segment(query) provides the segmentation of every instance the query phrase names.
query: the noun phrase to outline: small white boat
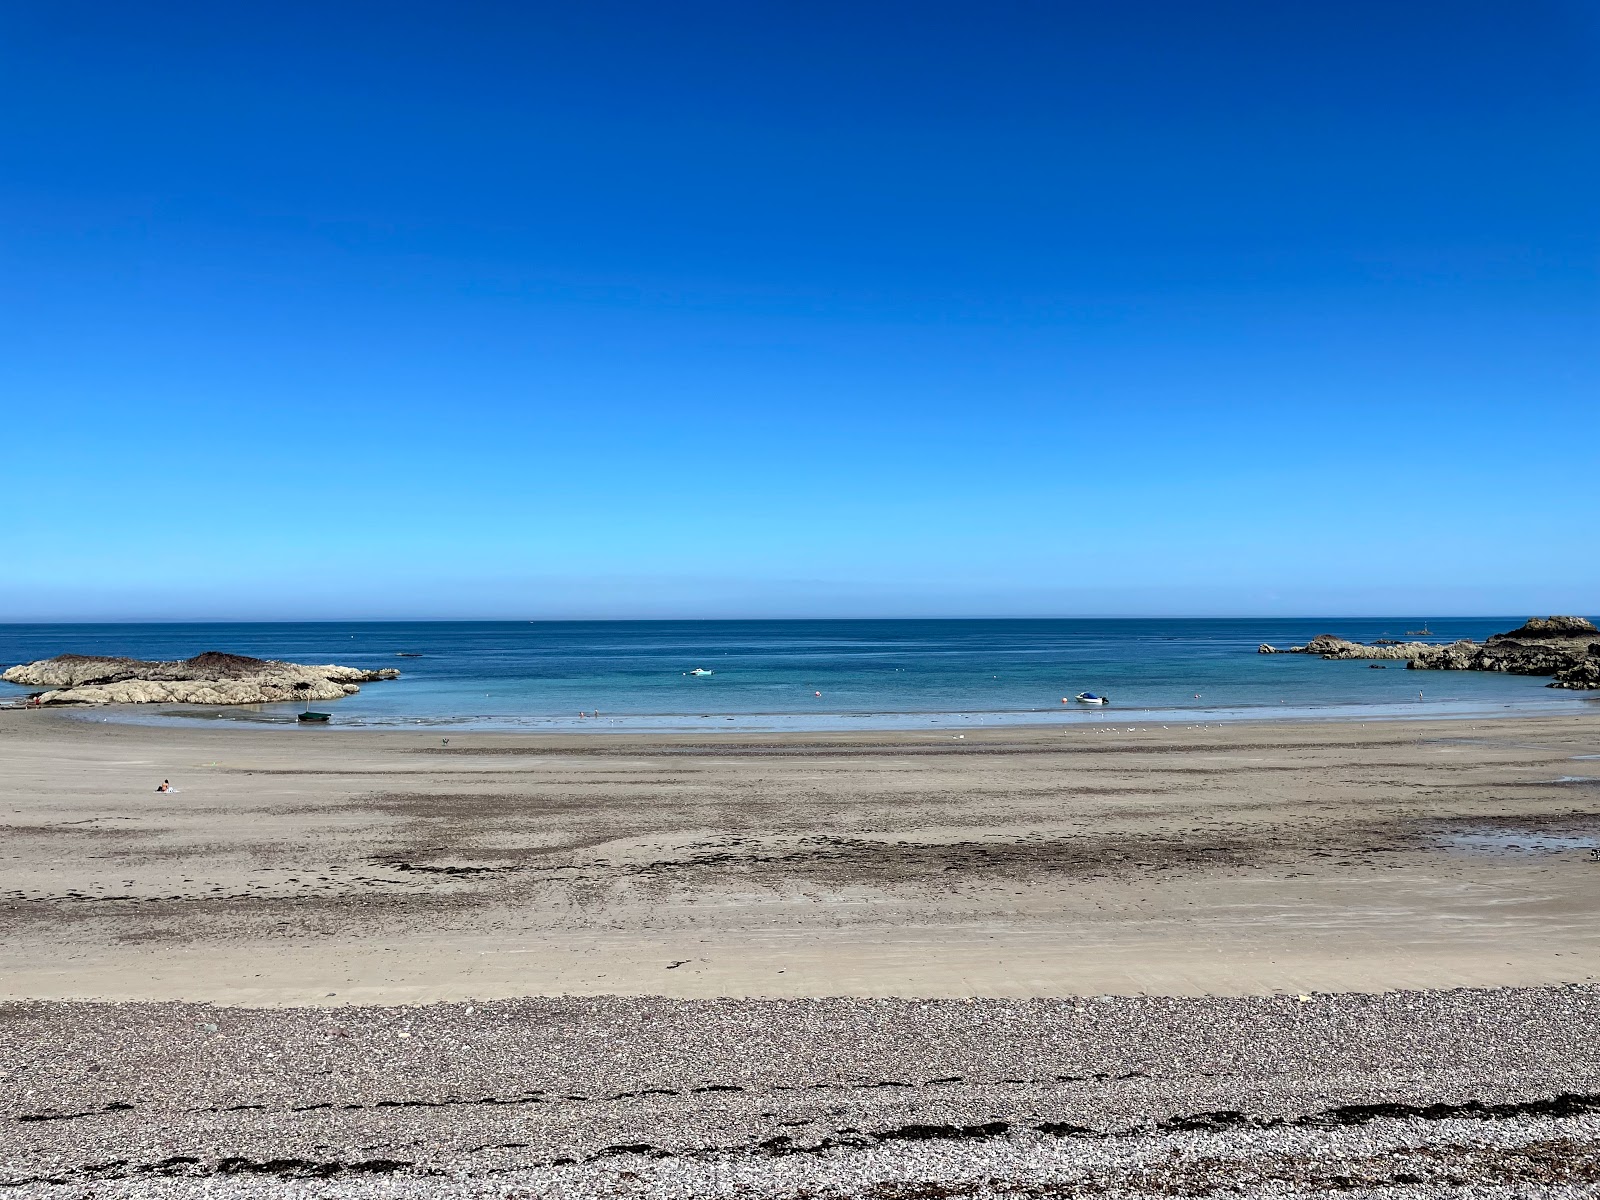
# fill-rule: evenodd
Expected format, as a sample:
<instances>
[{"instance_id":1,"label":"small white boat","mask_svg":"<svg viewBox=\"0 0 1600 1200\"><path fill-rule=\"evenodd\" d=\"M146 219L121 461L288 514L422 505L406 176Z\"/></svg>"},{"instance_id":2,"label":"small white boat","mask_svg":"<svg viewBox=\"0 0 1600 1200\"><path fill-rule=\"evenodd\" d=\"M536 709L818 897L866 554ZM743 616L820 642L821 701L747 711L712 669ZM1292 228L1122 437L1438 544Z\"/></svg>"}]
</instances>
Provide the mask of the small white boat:
<instances>
[{"instance_id":1,"label":"small white boat","mask_svg":"<svg viewBox=\"0 0 1600 1200\"><path fill-rule=\"evenodd\" d=\"M693 676L710 676L714 674L714 671L702 668L695 668L686 674Z\"/></svg>"},{"instance_id":2,"label":"small white boat","mask_svg":"<svg viewBox=\"0 0 1600 1200\"><path fill-rule=\"evenodd\" d=\"M1108 697L1100 696L1090 692L1082 692L1077 694L1074 698L1079 703L1095 705L1104 705L1109 702Z\"/></svg>"}]
</instances>

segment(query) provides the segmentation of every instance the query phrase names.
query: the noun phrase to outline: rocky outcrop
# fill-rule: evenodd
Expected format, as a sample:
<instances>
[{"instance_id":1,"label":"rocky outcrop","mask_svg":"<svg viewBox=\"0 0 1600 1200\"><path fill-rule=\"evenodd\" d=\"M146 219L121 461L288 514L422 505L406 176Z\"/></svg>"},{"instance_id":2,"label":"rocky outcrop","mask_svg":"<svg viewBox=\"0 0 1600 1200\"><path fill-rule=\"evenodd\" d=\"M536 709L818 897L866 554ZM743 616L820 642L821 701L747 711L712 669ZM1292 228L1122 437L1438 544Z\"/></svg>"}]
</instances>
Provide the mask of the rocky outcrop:
<instances>
[{"instance_id":1,"label":"rocky outcrop","mask_svg":"<svg viewBox=\"0 0 1600 1200\"><path fill-rule=\"evenodd\" d=\"M1586 618L1572 616L1552 616L1545 618L1530 618L1521 628L1505 633L1492 635L1487 642L1520 641L1579 638L1586 642L1600 640L1600 628Z\"/></svg>"},{"instance_id":2,"label":"rocky outcrop","mask_svg":"<svg viewBox=\"0 0 1600 1200\"><path fill-rule=\"evenodd\" d=\"M1517 630L1490 636L1483 644L1464 640L1445 645L1417 642L1358 643L1329 634L1319 635L1306 644L1279 650L1263 643L1258 653L1311 653L1326 659L1404 659L1413 670L1468 670L1555 677L1549 687L1579 690L1600 689L1600 628L1582 617L1555 616L1531 619Z\"/></svg>"},{"instance_id":3,"label":"rocky outcrop","mask_svg":"<svg viewBox=\"0 0 1600 1200\"><path fill-rule=\"evenodd\" d=\"M1415 670L1469 670L1540 676L1554 676L1586 659L1590 648L1586 643L1568 645L1550 644L1528 644L1490 639L1484 646L1469 642L1434 648L1432 653L1418 657L1409 665Z\"/></svg>"},{"instance_id":4,"label":"rocky outcrop","mask_svg":"<svg viewBox=\"0 0 1600 1200\"><path fill-rule=\"evenodd\" d=\"M1589 690L1600 689L1600 643L1590 645L1590 654L1583 659L1557 672L1550 687L1574 690Z\"/></svg>"},{"instance_id":5,"label":"rocky outcrop","mask_svg":"<svg viewBox=\"0 0 1600 1200\"><path fill-rule=\"evenodd\" d=\"M1411 660L1439 647L1433 644L1416 642L1388 642L1368 644L1350 641L1331 634L1320 634L1304 645L1288 647L1280 650L1264 643L1258 649L1258 653L1270 654L1281 653L1298 653L1313 654L1326 659L1366 659Z\"/></svg>"},{"instance_id":6,"label":"rocky outcrop","mask_svg":"<svg viewBox=\"0 0 1600 1200\"><path fill-rule=\"evenodd\" d=\"M1491 671L1534 676L1553 676L1550 687L1577 690L1600 689L1600 631L1590 620L1572 616L1554 616L1546 618L1532 618L1519 629L1491 636L1481 647L1471 643L1442 648L1409 664L1416 669Z\"/></svg>"},{"instance_id":7,"label":"rocky outcrop","mask_svg":"<svg viewBox=\"0 0 1600 1200\"><path fill-rule=\"evenodd\" d=\"M126 658L68 654L10 668L0 675L4 682L47 689L34 699L44 705L131 703L173 703L228 705L293 701L328 701L358 692L360 683L398 678L400 672L391 668L368 670L332 665L308 665L240 656L212 651L182 661L160 662Z\"/></svg>"}]
</instances>

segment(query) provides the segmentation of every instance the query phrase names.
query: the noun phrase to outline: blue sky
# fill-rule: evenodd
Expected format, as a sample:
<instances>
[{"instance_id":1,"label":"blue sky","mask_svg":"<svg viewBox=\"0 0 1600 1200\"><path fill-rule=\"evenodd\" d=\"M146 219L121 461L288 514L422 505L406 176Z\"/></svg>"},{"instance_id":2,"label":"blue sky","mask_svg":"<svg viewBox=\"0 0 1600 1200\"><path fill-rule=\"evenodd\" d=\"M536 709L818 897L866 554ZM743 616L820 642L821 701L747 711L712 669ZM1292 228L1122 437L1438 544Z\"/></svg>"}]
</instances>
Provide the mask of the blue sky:
<instances>
[{"instance_id":1,"label":"blue sky","mask_svg":"<svg viewBox=\"0 0 1600 1200\"><path fill-rule=\"evenodd\" d=\"M1600 15L1589 3L1316 4L110 5L0 4L0 424L7 494L0 516L0 619L1511 613L1600 609Z\"/></svg>"}]
</instances>

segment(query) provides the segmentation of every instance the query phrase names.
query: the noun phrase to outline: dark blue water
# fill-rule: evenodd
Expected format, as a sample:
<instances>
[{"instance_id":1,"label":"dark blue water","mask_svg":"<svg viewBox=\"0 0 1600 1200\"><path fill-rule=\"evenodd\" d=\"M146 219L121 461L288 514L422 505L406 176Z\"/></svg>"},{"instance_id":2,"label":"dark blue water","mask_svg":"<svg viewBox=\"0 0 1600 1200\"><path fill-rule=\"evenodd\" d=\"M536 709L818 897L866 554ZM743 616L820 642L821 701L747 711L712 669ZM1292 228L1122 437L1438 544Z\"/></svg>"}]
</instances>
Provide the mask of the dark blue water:
<instances>
[{"instance_id":1,"label":"dark blue water","mask_svg":"<svg viewBox=\"0 0 1600 1200\"><path fill-rule=\"evenodd\" d=\"M1256 654L1258 643L1298 644L1323 631L1365 641L1422 627L1420 618L1359 619L585 622L244 624L0 625L0 661L10 664L68 651L173 660L211 649L299 661L402 669L401 681L365 685L359 695L329 704L339 724L388 727L425 725L498 728L862 728L1076 720L1115 721L1130 715L1179 721L1260 716L1425 715L1574 709L1584 695L1547 690L1542 679L1458 672L1411 672L1401 662L1376 671L1364 663ZM293 722L290 706L199 711L152 705L124 715ZM1476 639L1519 625L1523 617L1432 620L1433 640ZM1111 710L1088 710L1061 701L1085 689L1111 696ZM685 674L698 666L715 672L706 678Z\"/></svg>"}]
</instances>

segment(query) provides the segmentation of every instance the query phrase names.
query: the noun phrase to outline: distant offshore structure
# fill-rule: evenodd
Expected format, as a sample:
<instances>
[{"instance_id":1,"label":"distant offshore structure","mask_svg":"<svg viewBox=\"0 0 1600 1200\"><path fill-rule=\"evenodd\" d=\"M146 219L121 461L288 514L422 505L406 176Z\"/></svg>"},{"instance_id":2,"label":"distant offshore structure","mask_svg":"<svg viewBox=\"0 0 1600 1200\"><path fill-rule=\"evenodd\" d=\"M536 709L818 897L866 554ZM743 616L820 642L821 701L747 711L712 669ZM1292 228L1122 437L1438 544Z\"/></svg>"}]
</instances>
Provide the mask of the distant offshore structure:
<instances>
[{"instance_id":1,"label":"distant offshore structure","mask_svg":"<svg viewBox=\"0 0 1600 1200\"><path fill-rule=\"evenodd\" d=\"M1554 677L1548 687L1573 690L1600 690L1600 629L1589 619L1573 616L1553 616L1545 618L1530 618L1521 628L1489 637L1485 643L1462 640L1447 644L1412 642L1358 643L1330 634L1319 635L1306 644L1279 649L1266 643L1258 647L1258 654L1290 653L1311 654L1330 660L1405 660L1409 670L1465 670Z\"/></svg>"}]
</instances>

